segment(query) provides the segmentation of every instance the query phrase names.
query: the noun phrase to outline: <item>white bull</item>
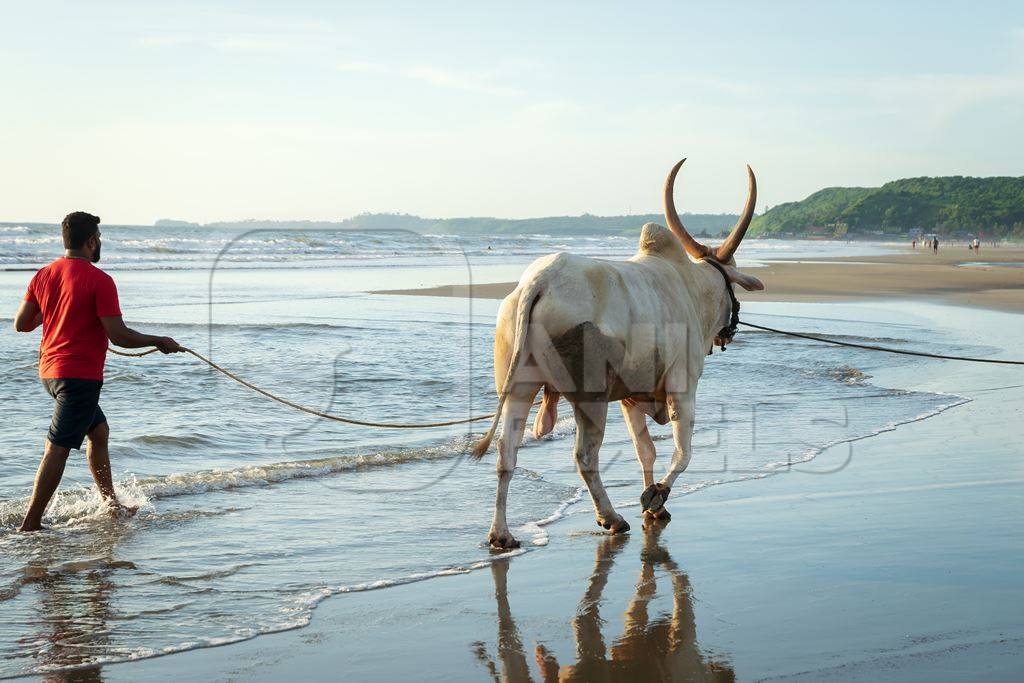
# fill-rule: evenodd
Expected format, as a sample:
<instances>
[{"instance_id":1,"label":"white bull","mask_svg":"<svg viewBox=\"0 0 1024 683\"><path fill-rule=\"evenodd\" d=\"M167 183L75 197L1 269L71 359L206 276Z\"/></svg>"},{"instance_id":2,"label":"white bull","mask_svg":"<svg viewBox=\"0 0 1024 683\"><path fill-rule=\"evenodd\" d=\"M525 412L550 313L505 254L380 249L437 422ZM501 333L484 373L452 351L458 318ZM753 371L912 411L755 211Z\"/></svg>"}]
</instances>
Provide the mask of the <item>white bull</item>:
<instances>
[{"instance_id":1,"label":"white bull","mask_svg":"<svg viewBox=\"0 0 1024 683\"><path fill-rule=\"evenodd\" d=\"M573 405L576 428L574 455L579 473L590 491L598 524L614 533L629 530L629 524L615 511L601 482L598 461L610 402L619 401L642 468L645 488L641 498L645 515L663 519L670 518L663 506L673 484L690 462L696 386L711 344L728 342L717 337L730 324L732 300L723 276L749 290L764 288L760 281L735 269L734 256L752 217L756 199L756 180L748 166L749 190L744 212L723 244L715 250L696 242L683 227L674 207L673 186L681 161L670 170L663 192L667 229L651 222L643 226L637 254L626 262L612 262L559 253L537 259L523 275L516 289L504 299L499 311L494 344L495 380L499 398L496 414L487 434L477 443L472 454L479 459L486 452L500 422L503 430L498 442L496 504L488 542L496 548L511 548L520 545L509 531L506 519L507 494L528 415L538 393L543 389L543 403L535 421L534 434L539 437L552 430L560 396ZM655 447L646 425L648 414L661 424L671 420L675 447L669 470L659 482L653 482Z\"/></svg>"}]
</instances>

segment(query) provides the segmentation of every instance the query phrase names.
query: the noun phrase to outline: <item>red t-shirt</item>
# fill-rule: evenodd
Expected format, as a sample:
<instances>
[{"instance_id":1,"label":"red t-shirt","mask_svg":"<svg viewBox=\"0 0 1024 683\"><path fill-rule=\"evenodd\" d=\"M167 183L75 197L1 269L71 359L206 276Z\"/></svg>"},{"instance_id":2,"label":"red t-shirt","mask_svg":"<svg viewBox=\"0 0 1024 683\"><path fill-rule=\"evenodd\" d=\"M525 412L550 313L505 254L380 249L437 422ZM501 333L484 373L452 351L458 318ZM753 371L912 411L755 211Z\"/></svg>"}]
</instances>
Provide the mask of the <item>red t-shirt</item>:
<instances>
[{"instance_id":1,"label":"red t-shirt","mask_svg":"<svg viewBox=\"0 0 1024 683\"><path fill-rule=\"evenodd\" d=\"M121 315L115 283L110 276L84 259L64 257L39 270L29 284L25 300L37 304L42 311L43 329L39 359L39 377L45 379L53 378L102 380L108 340L100 318Z\"/></svg>"}]
</instances>

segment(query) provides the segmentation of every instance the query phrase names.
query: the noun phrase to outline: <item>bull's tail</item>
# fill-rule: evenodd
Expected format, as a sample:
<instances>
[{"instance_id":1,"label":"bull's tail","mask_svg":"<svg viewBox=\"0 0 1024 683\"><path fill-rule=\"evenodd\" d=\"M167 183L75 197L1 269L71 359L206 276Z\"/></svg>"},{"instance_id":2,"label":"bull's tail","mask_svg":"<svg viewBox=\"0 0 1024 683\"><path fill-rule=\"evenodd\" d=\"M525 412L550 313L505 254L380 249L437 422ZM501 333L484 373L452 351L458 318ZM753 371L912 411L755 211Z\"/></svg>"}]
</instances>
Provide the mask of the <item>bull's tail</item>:
<instances>
[{"instance_id":1,"label":"bull's tail","mask_svg":"<svg viewBox=\"0 0 1024 683\"><path fill-rule=\"evenodd\" d=\"M497 429L506 400L511 390L516 372L526 353L527 336L531 314L534 306L541 294L541 285L535 280L527 286L520 298L517 309L513 346L514 350L506 376L504 386L500 388L498 404L491 424L486 434L474 445L472 456L477 459L482 458L489 448Z\"/></svg>"}]
</instances>

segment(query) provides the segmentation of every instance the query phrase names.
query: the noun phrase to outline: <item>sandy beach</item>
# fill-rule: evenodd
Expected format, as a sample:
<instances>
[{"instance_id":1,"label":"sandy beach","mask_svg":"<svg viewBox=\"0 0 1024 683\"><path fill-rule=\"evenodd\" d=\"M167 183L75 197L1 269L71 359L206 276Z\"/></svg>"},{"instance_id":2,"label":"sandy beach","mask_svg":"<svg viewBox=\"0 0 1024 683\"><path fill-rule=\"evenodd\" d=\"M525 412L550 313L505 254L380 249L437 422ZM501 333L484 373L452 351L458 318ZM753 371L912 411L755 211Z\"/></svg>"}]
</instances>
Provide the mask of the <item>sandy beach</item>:
<instances>
[{"instance_id":1,"label":"sandy beach","mask_svg":"<svg viewBox=\"0 0 1024 683\"><path fill-rule=\"evenodd\" d=\"M674 519L665 527L643 530L636 507L625 509L634 528L627 538L613 539L595 531L588 504L577 505L568 519L552 527L549 547L486 568L391 589L340 596L321 605L310 627L234 645L102 669L105 680L279 680L300 673L307 680L330 680L343 673L349 680L865 680L1010 680L1024 671L1024 626L1020 619L1022 546L1016 540L1024 502L1024 480L1018 430L1024 375L993 366L935 363L928 372L897 368L873 379L874 384L953 393L971 400L935 418L906 424L869 439L834 446L810 462L770 477L711 489L673 501ZM968 342L1000 344L999 358L1019 355L1020 315L943 306L884 303L854 307L865 318L880 309L922 325L956 324ZM491 487L493 476L488 465L480 467L481 486ZM633 498L631 489L617 492L616 499Z\"/></svg>"},{"instance_id":2,"label":"sandy beach","mask_svg":"<svg viewBox=\"0 0 1024 683\"><path fill-rule=\"evenodd\" d=\"M767 289L762 292L737 291L740 301L853 301L871 299L910 301L933 301L1019 312L1024 310L1024 250L1017 247L983 248L976 253L958 245L942 247L937 255L921 248L894 255L863 257L845 257L791 261L765 261L750 270L766 283ZM461 285L381 291L389 294L464 297L470 293L469 287ZM472 288L472 297L486 299L503 299L515 286L514 282L474 284Z\"/></svg>"}]
</instances>

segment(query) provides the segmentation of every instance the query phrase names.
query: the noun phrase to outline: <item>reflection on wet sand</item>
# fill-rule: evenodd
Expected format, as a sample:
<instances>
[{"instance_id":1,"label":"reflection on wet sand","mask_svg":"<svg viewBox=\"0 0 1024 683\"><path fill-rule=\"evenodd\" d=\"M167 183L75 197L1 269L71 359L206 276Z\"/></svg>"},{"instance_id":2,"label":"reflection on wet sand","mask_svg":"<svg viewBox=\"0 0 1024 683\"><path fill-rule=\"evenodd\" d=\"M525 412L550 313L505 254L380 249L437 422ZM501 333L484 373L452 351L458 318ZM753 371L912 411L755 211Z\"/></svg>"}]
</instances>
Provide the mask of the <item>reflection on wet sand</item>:
<instances>
[{"instance_id":1,"label":"reflection on wet sand","mask_svg":"<svg viewBox=\"0 0 1024 683\"><path fill-rule=\"evenodd\" d=\"M112 646L109 636L117 620L111 605L111 597L116 588L113 576L119 570L135 568L132 563L114 559L114 550L118 540L117 534L91 534L93 559L73 561L61 561L67 554L67 547L59 543L45 542L26 547L21 579L6 592L5 598L12 599L29 591L37 597L34 615L23 628L24 634L4 650L6 656L13 658L19 650L25 671L44 672L43 681L58 683L91 683L103 680L100 666L90 666L100 653L108 653Z\"/></svg>"},{"instance_id":2,"label":"reflection on wet sand","mask_svg":"<svg viewBox=\"0 0 1024 683\"><path fill-rule=\"evenodd\" d=\"M92 666L83 668L57 672L45 675L42 680L46 683L101 683L103 679L100 666Z\"/></svg>"},{"instance_id":3,"label":"reflection on wet sand","mask_svg":"<svg viewBox=\"0 0 1024 683\"><path fill-rule=\"evenodd\" d=\"M539 680L548 683L559 681L627 681L650 680L670 681L687 680L731 681L736 678L729 664L709 657L698 648L689 580L658 540L664 523L652 523L645 531L641 555L642 565L635 596L626 608L624 633L608 647L601 629L604 623L600 614L604 591L616 557L628 542L628 537L618 535L602 538L597 547L594 570L572 623L576 648L575 664L563 664L543 645L535 645L533 657ZM475 646L475 655L487 668L495 681L533 681L529 660L508 602L507 577L510 560L492 564L498 620L497 663L490 658L483 643ZM656 568L664 569L670 579L673 598L673 613L651 617L648 605L657 593Z\"/></svg>"},{"instance_id":4,"label":"reflection on wet sand","mask_svg":"<svg viewBox=\"0 0 1024 683\"><path fill-rule=\"evenodd\" d=\"M42 566L33 584L39 595L39 613L33 626L37 628L37 669L77 667L94 660L97 652L108 647L111 615L110 598L115 586L110 577L121 565L113 560L95 560L70 566L65 564L52 571ZM91 683L103 681L99 665L52 672L43 678L49 683Z\"/></svg>"}]
</instances>

